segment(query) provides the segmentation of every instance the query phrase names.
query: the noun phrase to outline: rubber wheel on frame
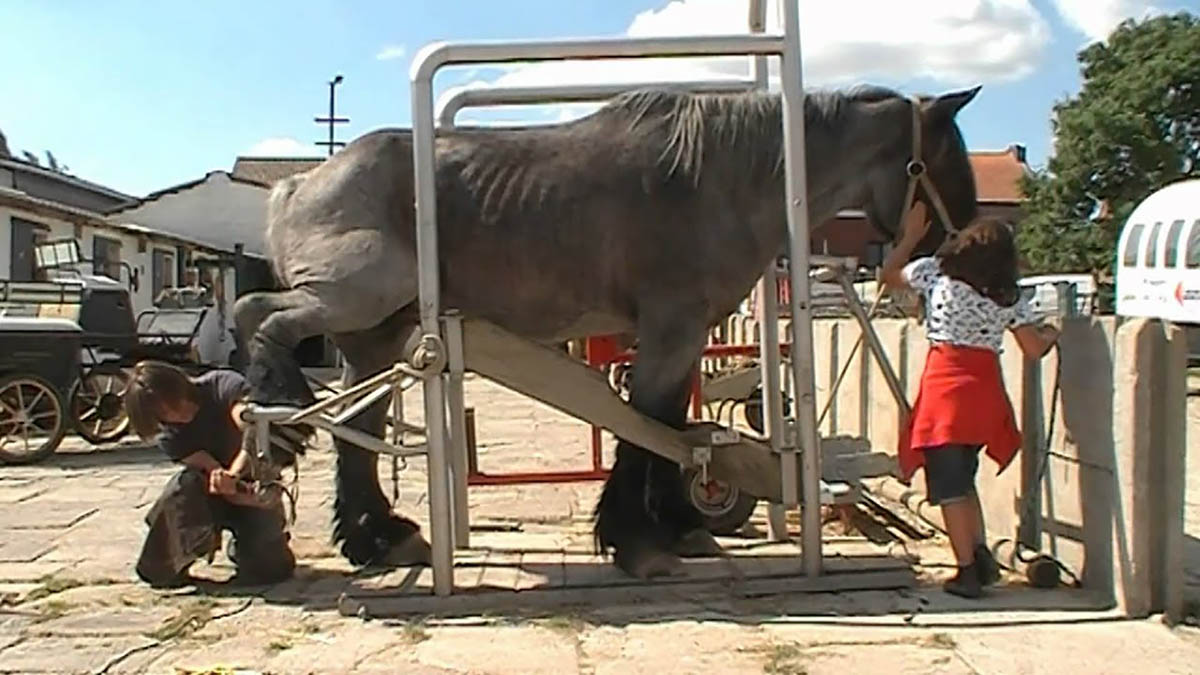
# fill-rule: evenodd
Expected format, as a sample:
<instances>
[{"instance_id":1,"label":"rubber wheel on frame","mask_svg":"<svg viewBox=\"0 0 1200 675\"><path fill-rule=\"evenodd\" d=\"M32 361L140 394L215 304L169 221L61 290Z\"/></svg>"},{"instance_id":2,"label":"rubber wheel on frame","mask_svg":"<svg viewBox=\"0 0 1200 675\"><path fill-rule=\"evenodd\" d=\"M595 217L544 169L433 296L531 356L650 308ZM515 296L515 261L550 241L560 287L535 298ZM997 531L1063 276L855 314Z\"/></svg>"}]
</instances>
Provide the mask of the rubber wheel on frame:
<instances>
[{"instance_id":1,"label":"rubber wheel on frame","mask_svg":"<svg viewBox=\"0 0 1200 675\"><path fill-rule=\"evenodd\" d=\"M762 398L763 390L761 384L744 400L744 414L748 425L757 433L761 435L765 433L765 426L763 422L763 413ZM786 393L781 392L783 415L786 417L791 414L791 402Z\"/></svg>"},{"instance_id":2,"label":"rubber wheel on frame","mask_svg":"<svg viewBox=\"0 0 1200 675\"><path fill-rule=\"evenodd\" d=\"M124 405L124 395L129 383L129 374L115 365L101 365L89 369L72 388L68 403L72 426L80 436L93 445L115 442L126 434L130 423Z\"/></svg>"},{"instance_id":3,"label":"rubber wheel on frame","mask_svg":"<svg viewBox=\"0 0 1200 675\"><path fill-rule=\"evenodd\" d=\"M743 493L737 488L722 481L711 479L706 483L702 482L699 471L689 469L682 472L686 494L689 500L700 512L706 529L714 535L727 536L736 534L750 518L757 506L758 499Z\"/></svg>"},{"instance_id":4,"label":"rubber wheel on frame","mask_svg":"<svg viewBox=\"0 0 1200 675\"><path fill-rule=\"evenodd\" d=\"M49 382L39 376L28 374L16 374L0 378L0 462L11 464L30 464L41 461L55 452L67 431L66 407L60 395Z\"/></svg>"}]
</instances>

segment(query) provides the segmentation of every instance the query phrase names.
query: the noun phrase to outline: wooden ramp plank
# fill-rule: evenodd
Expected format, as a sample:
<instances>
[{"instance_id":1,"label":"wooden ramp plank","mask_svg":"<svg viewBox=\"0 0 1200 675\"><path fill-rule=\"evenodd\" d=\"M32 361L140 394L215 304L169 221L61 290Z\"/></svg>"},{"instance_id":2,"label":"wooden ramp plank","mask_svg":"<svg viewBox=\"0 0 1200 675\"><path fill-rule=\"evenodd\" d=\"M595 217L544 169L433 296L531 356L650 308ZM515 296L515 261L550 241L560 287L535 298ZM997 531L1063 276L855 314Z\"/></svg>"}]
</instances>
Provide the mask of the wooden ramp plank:
<instances>
[{"instance_id":1,"label":"wooden ramp plank","mask_svg":"<svg viewBox=\"0 0 1200 675\"><path fill-rule=\"evenodd\" d=\"M912 570L888 570L845 574L827 574L814 578L798 577L751 579L734 582L702 580L673 584L655 584L647 583L598 588L533 589L520 591L488 590L461 593L446 597L437 597L427 593L401 596L364 596L344 594L338 600L338 611L345 616L384 618L418 615L429 616L475 615L486 612L545 610L566 606L594 606L600 602L606 607L677 600L683 596L694 601L706 597L727 597L754 598L794 593L823 593L911 588L917 583Z\"/></svg>"},{"instance_id":2,"label":"wooden ramp plank","mask_svg":"<svg viewBox=\"0 0 1200 675\"><path fill-rule=\"evenodd\" d=\"M491 560L481 575L475 565L455 567L456 593L475 593L484 590L547 590L555 588L577 589L582 588L603 589L645 585L676 586L707 582L737 583L745 580L795 577L803 576L802 562L798 555L738 555L721 558L684 560L680 574L660 577L648 582L630 577L610 563L594 556L567 553L563 555L537 554L522 556L502 554ZM911 570L910 565L901 560L883 555L827 557L823 562L823 575L842 575ZM386 587L379 584L357 585L351 592L352 597L393 598L429 594L432 587L430 575L421 573L414 582L400 587Z\"/></svg>"}]
</instances>

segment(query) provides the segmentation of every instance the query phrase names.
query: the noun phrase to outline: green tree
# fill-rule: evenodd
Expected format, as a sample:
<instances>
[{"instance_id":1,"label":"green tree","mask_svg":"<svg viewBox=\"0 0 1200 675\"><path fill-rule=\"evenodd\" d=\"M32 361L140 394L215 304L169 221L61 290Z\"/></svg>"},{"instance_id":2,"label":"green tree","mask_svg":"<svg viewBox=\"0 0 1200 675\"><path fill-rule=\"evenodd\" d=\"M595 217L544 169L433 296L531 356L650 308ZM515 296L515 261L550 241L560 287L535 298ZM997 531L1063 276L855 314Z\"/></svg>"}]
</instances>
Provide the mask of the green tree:
<instances>
[{"instance_id":1,"label":"green tree","mask_svg":"<svg viewBox=\"0 0 1200 675\"><path fill-rule=\"evenodd\" d=\"M1046 168L1025 178L1022 186L1029 199L1017 239L1025 259L1036 272L1091 272L1105 285L1112 277L1116 243L1123 223L1137 203L1157 189L1184 178L1200 176L1200 20L1188 12L1135 21L1129 19L1117 27L1105 42L1092 44L1077 54L1084 79L1079 94L1054 104L1052 125L1056 143Z\"/></svg>"}]
</instances>

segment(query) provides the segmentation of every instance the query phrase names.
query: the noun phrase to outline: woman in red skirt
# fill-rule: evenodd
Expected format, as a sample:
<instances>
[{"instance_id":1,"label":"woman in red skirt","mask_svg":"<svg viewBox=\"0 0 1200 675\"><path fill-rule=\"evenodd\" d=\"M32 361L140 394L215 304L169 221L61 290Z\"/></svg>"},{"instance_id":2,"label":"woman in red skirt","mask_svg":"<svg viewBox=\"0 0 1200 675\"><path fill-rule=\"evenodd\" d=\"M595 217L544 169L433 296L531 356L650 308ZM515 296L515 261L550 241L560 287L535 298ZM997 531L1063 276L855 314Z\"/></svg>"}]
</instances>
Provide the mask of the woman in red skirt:
<instances>
[{"instance_id":1,"label":"woman in red skirt","mask_svg":"<svg viewBox=\"0 0 1200 675\"><path fill-rule=\"evenodd\" d=\"M903 481L908 482L917 470L924 467L929 503L940 506L958 567L958 573L944 584L945 591L964 597L980 597L983 588L999 580L999 569L983 538L982 512L975 486L979 452L984 448L1002 472L1014 458L1022 442L1010 400L1005 391L998 357L1006 329L1012 331L1022 352L1030 359L1042 358L1056 342L1059 332L1051 326L1037 326L1027 302L1019 296L1017 254L1012 233L1004 223L980 218L945 243L931 256L907 262L930 226L924 205L918 202L906 218L902 239L884 262L880 278L891 289L915 289L924 299L926 330L930 348L911 417L901 435L898 459Z\"/></svg>"}]
</instances>

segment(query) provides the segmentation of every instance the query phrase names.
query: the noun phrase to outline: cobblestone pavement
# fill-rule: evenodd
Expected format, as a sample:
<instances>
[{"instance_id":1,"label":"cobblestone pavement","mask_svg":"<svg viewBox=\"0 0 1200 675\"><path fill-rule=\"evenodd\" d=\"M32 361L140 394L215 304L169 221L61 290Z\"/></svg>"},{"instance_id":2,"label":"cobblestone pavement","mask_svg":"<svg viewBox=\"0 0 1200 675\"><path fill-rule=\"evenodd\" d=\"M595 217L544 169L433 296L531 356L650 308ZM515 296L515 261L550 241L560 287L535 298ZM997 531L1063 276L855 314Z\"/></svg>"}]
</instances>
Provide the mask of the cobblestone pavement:
<instances>
[{"instance_id":1,"label":"cobblestone pavement","mask_svg":"<svg viewBox=\"0 0 1200 675\"><path fill-rule=\"evenodd\" d=\"M292 537L301 562L295 580L269 588L229 588L221 583L232 571L224 556L195 570L213 583L171 592L156 592L137 582L131 570L146 528L141 518L174 468L150 449L131 442L96 450L71 436L57 456L41 465L0 469L0 673L133 673L218 672L224 668L266 673L678 673L699 672L746 673L996 673L1127 672L1151 662L1155 673L1200 673L1200 634L1187 627L1168 629L1156 621L1120 622L1093 613L1061 611L1062 597L1009 587L982 604L955 603L930 581L915 591L776 596L755 601L698 601L687 597L628 607L596 605L536 616L485 616L443 621L364 621L340 616L334 607L341 592L362 581L328 544L332 488L332 455L317 450L303 461L298 519ZM492 471L586 467L590 436L585 426L480 381L470 381L468 402L476 407L481 467ZM530 541L586 543L588 519L598 486L592 484L471 489L472 514L477 524L520 523ZM425 522L424 462L412 461L399 477L400 510ZM933 541L910 550L921 558L922 575L939 574L946 557L944 541ZM1198 494L1194 488L1189 498L1189 528L1197 536ZM414 391L406 401L419 423L419 399ZM390 493L390 467L385 461L379 468Z\"/></svg>"}]
</instances>

